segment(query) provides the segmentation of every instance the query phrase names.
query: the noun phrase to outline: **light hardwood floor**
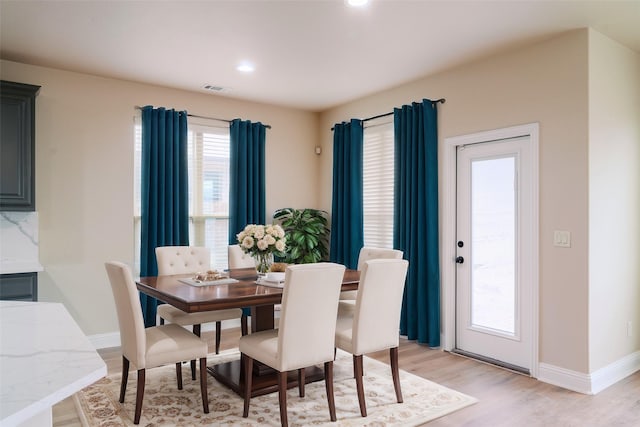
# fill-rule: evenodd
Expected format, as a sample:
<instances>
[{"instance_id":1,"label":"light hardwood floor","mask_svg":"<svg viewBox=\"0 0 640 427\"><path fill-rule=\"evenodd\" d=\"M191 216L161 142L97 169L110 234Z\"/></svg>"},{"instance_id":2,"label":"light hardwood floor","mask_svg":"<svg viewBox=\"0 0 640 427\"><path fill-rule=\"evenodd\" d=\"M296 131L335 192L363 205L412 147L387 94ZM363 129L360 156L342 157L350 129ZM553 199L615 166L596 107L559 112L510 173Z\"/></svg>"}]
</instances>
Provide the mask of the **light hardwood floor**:
<instances>
[{"instance_id":1,"label":"light hardwood floor","mask_svg":"<svg viewBox=\"0 0 640 427\"><path fill-rule=\"evenodd\" d=\"M426 424L430 427L453 426L573 426L579 427L640 426L640 371L594 396L579 394L532 379L528 377L470 359L420 345L401 339L399 354L399 363L401 369L477 398L479 402L469 407ZM68 398L53 407L53 425L59 427L81 426L72 399ZM99 349L100 354L106 362L109 374L121 372L121 354L119 348ZM221 349L235 348L240 334L238 329L223 330ZM388 351L368 355L388 364ZM213 332L206 332L202 335L208 340L211 352L213 347Z\"/></svg>"}]
</instances>

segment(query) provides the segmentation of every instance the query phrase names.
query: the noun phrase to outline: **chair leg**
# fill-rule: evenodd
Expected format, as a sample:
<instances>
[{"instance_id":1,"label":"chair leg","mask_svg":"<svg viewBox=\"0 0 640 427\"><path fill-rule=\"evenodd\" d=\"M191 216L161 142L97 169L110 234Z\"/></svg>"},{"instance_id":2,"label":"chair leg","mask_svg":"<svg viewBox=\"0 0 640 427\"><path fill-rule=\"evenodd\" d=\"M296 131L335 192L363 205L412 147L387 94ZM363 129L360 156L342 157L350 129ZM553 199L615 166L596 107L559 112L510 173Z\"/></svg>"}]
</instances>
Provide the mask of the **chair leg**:
<instances>
[{"instance_id":1,"label":"chair leg","mask_svg":"<svg viewBox=\"0 0 640 427\"><path fill-rule=\"evenodd\" d=\"M176 368L176 372L177 386L178 390L182 390L183 389L182 372L182 364L183 363L179 362L175 364Z\"/></svg>"},{"instance_id":2,"label":"chair leg","mask_svg":"<svg viewBox=\"0 0 640 427\"><path fill-rule=\"evenodd\" d=\"M196 378L196 360L191 360L190 362L191 374L192 380L195 380Z\"/></svg>"},{"instance_id":3,"label":"chair leg","mask_svg":"<svg viewBox=\"0 0 640 427\"><path fill-rule=\"evenodd\" d=\"M298 369L298 380L299 396L304 398L305 394L305 368L302 368Z\"/></svg>"},{"instance_id":4,"label":"chair leg","mask_svg":"<svg viewBox=\"0 0 640 427\"><path fill-rule=\"evenodd\" d=\"M279 401L281 424L282 427L288 427L287 410L287 402L286 398L287 388L287 372L285 371L283 372L278 372L278 389Z\"/></svg>"},{"instance_id":5,"label":"chair leg","mask_svg":"<svg viewBox=\"0 0 640 427\"><path fill-rule=\"evenodd\" d=\"M206 363L207 359L206 358L200 358L200 382L201 390L203 405L203 410L205 414L209 413L208 395L207 386L207 376Z\"/></svg>"},{"instance_id":6,"label":"chair leg","mask_svg":"<svg viewBox=\"0 0 640 427\"><path fill-rule=\"evenodd\" d=\"M124 404L124 399L127 385L129 369L129 365L130 365L129 361L124 355L122 358L122 371L121 386L119 402Z\"/></svg>"},{"instance_id":7,"label":"chair leg","mask_svg":"<svg viewBox=\"0 0 640 427\"><path fill-rule=\"evenodd\" d=\"M324 373L325 385L331 421L335 422L337 420L334 394L333 379L333 361L329 361L324 363Z\"/></svg>"},{"instance_id":8,"label":"chair leg","mask_svg":"<svg viewBox=\"0 0 640 427\"><path fill-rule=\"evenodd\" d=\"M247 316L243 314L241 317L241 332L242 336L244 336L248 334L248 316Z\"/></svg>"},{"instance_id":9,"label":"chair leg","mask_svg":"<svg viewBox=\"0 0 640 427\"><path fill-rule=\"evenodd\" d=\"M366 417L367 415L365 398L363 384L363 356L361 355L357 356L353 354L354 375L356 382L360 411L362 417Z\"/></svg>"},{"instance_id":10,"label":"chair leg","mask_svg":"<svg viewBox=\"0 0 640 427\"><path fill-rule=\"evenodd\" d=\"M134 424L138 425L140 420L141 414L141 410L144 393L145 383L145 369L141 369L137 371L137 383L136 398L134 420Z\"/></svg>"},{"instance_id":11,"label":"chair leg","mask_svg":"<svg viewBox=\"0 0 640 427\"><path fill-rule=\"evenodd\" d=\"M403 403L403 400L400 383L399 374L398 351L398 347L390 348L390 358L392 374L394 386L395 391L398 403Z\"/></svg>"},{"instance_id":12,"label":"chair leg","mask_svg":"<svg viewBox=\"0 0 640 427\"><path fill-rule=\"evenodd\" d=\"M248 417L249 409L249 405L251 396L252 380L253 359L247 355L241 354L244 364L244 402L243 417L246 418Z\"/></svg>"},{"instance_id":13,"label":"chair leg","mask_svg":"<svg viewBox=\"0 0 640 427\"><path fill-rule=\"evenodd\" d=\"M196 376L196 360L191 360L190 362L191 370L191 374L192 380L194 380L195 382ZM201 325L197 324L199 325L193 325L193 334L199 337L201 336Z\"/></svg>"},{"instance_id":14,"label":"chair leg","mask_svg":"<svg viewBox=\"0 0 640 427\"><path fill-rule=\"evenodd\" d=\"M221 321L217 321L216 324L215 344L215 354L219 354L220 345L221 337Z\"/></svg>"}]
</instances>

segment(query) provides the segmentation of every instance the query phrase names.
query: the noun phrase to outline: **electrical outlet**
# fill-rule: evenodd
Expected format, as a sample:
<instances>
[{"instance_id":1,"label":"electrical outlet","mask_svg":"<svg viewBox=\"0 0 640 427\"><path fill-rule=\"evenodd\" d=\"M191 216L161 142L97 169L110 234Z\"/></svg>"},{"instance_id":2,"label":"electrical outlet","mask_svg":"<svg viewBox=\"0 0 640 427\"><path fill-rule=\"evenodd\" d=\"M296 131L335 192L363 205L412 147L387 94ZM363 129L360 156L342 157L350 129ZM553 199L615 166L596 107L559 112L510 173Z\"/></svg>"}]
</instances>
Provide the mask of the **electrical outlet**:
<instances>
[{"instance_id":1,"label":"electrical outlet","mask_svg":"<svg viewBox=\"0 0 640 427\"><path fill-rule=\"evenodd\" d=\"M556 230L554 233L553 242L554 246L559 247L571 248L571 233L568 231L561 231Z\"/></svg>"}]
</instances>

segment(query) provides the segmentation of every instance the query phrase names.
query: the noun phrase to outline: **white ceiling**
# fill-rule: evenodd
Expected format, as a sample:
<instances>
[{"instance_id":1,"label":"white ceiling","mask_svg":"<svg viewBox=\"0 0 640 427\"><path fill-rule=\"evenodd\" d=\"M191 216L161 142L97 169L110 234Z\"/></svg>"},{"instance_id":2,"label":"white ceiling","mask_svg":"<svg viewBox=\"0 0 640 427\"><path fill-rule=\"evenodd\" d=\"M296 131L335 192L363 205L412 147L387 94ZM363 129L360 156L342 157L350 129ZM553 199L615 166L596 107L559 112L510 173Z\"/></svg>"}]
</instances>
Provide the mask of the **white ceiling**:
<instances>
[{"instance_id":1,"label":"white ceiling","mask_svg":"<svg viewBox=\"0 0 640 427\"><path fill-rule=\"evenodd\" d=\"M342 0L300 1L26 1L0 0L0 57L8 60L201 92L206 84L224 87L222 95L273 104L318 111L489 55L541 40L571 29L590 27L640 53L640 1L430 1L372 0L366 9L352 9ZM255 62L256 72L247 75L234 70L242 59Z\"/></svg>"}]
</instances>

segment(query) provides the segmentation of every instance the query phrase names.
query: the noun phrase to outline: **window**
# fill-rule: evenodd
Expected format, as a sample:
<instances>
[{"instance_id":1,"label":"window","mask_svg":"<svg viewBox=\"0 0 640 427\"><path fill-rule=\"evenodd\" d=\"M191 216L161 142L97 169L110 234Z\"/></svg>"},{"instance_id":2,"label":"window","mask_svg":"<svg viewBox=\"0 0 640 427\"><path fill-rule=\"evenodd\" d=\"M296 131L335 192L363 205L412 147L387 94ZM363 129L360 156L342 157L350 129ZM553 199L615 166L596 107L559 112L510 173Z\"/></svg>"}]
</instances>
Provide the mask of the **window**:
<instances>
[{"instance_id":1,"label":"window","mask_svg":"<svg viewBox=\"0 0 640 427\"><path fill-rule=\"evenodd\" d=\"M363 206L364 242L365 246L388 248L393 248L394 183L394 133L393 120L389 121L389 116L368 123L364 129L363 152Z\"/></svg>"},{"instance_id":2,"label":"window","mask_svg":"<svg viewBox=\"0 0 640 427\"><path fill-rule=\"evenodd\" d=\"M189 213L189 243L194 246L205 246L211 249L211 268L226 269L228 265L227 252L228 242L230 159L230 137L228 127L220 127L199 123L190 123L196 120L190 120L188 134ZM134 199L135 253L136 269L139 269L140 262L141 178L141 125L139 118L135 125L134 180Z\"/></svg>"}]
</instances>

